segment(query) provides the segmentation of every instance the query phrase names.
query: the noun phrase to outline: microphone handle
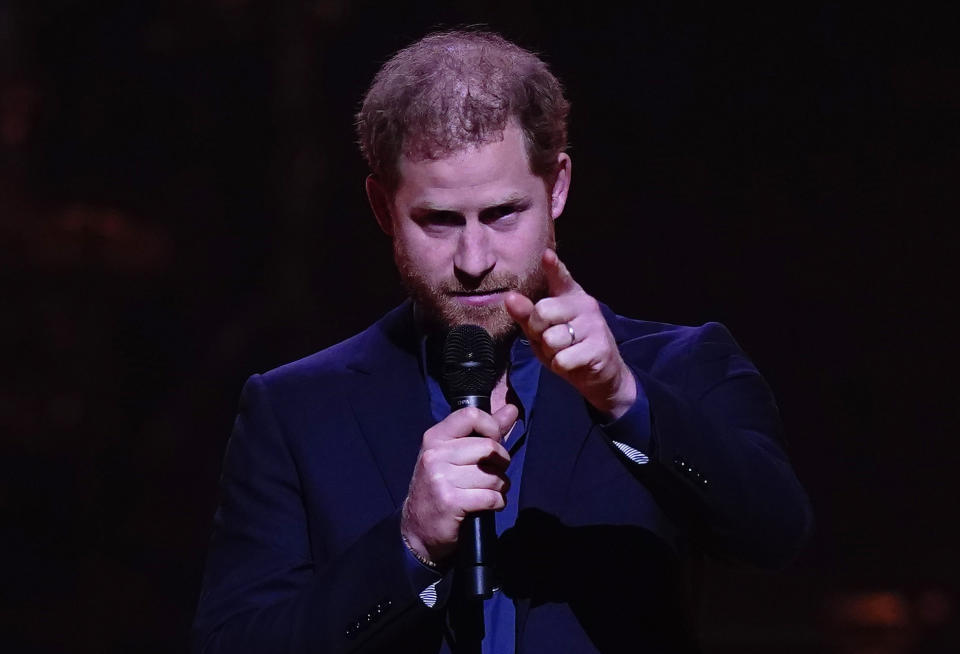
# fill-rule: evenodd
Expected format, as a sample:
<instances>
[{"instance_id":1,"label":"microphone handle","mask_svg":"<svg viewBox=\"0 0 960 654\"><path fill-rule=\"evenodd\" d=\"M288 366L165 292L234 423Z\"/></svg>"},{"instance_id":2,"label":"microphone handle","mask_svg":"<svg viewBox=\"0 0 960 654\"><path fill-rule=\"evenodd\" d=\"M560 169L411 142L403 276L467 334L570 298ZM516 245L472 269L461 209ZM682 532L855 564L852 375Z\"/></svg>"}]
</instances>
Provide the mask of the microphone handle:
<instances>
[{"instance_id":1,"label":"microphone handle","mask_svg":"<svg viewBox=\"0 0 960 654\"><path fill-rule=\"evenodd\" d=\"M466 598L487 599L492 597L494 585L493 581L494 549L497 542L494 512L489 510L468 514L460 526L458 545L458 568L463 576L462 585ZM451 398L451 411L472 406L491 413L490 396L469 395Z\"/></svg>"},{"instance_id":2,"label":"microphone handle","mask_svg":"<svg viewBox=\"0 0 960 654\"><path fill-rule=\"evenodd\" d=\"M476 599L488 599L493 596L493 550L496 543L495 519L494 512L488 510L469 514L460 525L458 555L461 556L459 570L463 576L462 586L466 597Z\"/></svg>"}]
</instances>

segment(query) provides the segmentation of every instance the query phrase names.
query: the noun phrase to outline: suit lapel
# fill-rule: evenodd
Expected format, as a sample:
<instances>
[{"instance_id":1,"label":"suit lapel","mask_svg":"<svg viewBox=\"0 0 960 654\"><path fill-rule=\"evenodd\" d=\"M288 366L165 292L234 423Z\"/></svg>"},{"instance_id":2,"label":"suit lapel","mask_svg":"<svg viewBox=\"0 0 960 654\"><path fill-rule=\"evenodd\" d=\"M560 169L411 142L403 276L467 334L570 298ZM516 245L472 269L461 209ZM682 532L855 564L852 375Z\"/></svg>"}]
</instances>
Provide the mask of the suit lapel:
<instances>
[{"instance_id":1,"label":"suit lapel","mask_svg":"<svg viewBox=\"0 0 960 654\"><path fill-rule=\"evenodd\" d=\"M400 506L405 498L424 432L432 423L428 394L420 368L419 336L415 327L410 302L405 302L362 335L356 358L347 365L358 372L354 390L349 395L354 414L396 507Z\"/></svg>"},{"instance_id":2,"label":"suit lapel","mask_svg":"<svg viewBox=\"0 0 960 654\"><path fill-rule=\"evenodd\" d=\"M559 517L566 497L566 492L578 455L593 424L587 412L584 400L574 388L554 374L543 369L534 406L524 468L519 504L519 510L535 507Z\"/></svg>"},{"instance_id":3,"label":"suit lapel","mask_svg":"<svg viewBox=\"0 0 960 654\"><path fill-rule=\"evenodd\" d=\"M533 506L560 518L574 466L586 439L595 424L588 412L586 401L570 384L545 368L541 372L537 396L534 405L518 510ZM625 338L613 312L606 305L601 305L601 310L618 344Z\"/></svg>"},{"instance_id":4,"label":"suit lapel","mask_svg":"<svg viewBox=\"0 0 960 654\"><path fill-rule=\"evenodd\" d=\"M519 512L534 508L556 517L561 517L573 471L583 445L593 426L582 396L569 384L544 368L542 372L532 417L519 501ZM519 598L516 603L516 631L518 648L525 628L531 602L529 598Z\"/></svg>"}]
</instances>

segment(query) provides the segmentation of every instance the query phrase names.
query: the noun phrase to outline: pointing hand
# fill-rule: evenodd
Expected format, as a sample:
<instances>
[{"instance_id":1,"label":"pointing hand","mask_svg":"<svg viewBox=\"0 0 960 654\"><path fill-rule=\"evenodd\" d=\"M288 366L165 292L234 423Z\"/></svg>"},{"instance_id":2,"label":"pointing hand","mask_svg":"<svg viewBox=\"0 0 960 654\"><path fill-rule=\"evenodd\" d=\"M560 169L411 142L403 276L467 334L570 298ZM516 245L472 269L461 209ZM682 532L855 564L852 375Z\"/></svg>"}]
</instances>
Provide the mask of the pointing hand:
<instances>
[{"instance_id":1,"label":"pointing hand","mask_svg":"<svg viewBox=\"0 0 960 654\"><path fill-rule=\"evenodd\" d=\"M505 299L505 306L510 315L520 326L541 362L574 386L591 405L610 419L617 419L630 408L636 399L636 383L632 373L623 360L598 304L574 279L553 250L547 248L541 257L548 284L548 296L535 303L518 292L510 292Z\"/></svg>"}]
</instances>

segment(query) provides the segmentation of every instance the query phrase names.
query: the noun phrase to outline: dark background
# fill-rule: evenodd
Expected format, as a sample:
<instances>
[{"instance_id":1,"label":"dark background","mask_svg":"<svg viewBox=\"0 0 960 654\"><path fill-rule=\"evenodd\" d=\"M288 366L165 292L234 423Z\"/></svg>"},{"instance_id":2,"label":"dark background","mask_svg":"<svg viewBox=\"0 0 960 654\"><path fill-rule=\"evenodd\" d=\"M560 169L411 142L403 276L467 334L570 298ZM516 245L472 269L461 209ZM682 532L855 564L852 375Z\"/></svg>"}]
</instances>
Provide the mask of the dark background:
<instances>
[{"instance_id":1,"label":"dark background","mask_svg":"<svg viewBox=\"0 0 960 654\"><path fill-rule=\"evenodd\" d=\"M275 0L176 0L152 2L0 1L0 298L4 372L0 400L0 647L9 652L176 652L185 649L215 503L220 462L244 378L338 341L367 325L401 298L388 244L368 214L350 116L375 70L392 52L436 26L482 22L543 54L570 91L574 191L558 226L561 254L583 286L623 314L670 322L724 321L763 370L779 399L796 468L815 505L818 532L797 564L778 575L708 566L701 616L707 652L955 652L958 591L956 483L955 263L960 99L955 23L928 9L863 9L842 3L636 3L628 9L601 2L469 2L391 3Z\"/></svg>"}]
</instances>

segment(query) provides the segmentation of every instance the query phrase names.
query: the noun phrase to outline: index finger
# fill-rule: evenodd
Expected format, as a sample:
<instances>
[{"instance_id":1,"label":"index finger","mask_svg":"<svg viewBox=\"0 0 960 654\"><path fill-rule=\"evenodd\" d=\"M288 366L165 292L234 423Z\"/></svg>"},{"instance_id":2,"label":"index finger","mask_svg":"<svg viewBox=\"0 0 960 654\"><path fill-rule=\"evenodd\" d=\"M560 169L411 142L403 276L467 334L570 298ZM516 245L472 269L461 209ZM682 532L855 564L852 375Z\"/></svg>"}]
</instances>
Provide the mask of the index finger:
<instances>
[{"instance_id":1,"label":"index finger","mask_svg":"<svg viewBox=\"0 0 960 654\"><path fill-rule=\"evenodd\" d=\"M553 249L547 248L542 255L542 262L547 281L548 289L550 295L555 297L561 295L582 290L579 284L575 281L567 268L560 259Z\"/></svg>"}]
</instances>

